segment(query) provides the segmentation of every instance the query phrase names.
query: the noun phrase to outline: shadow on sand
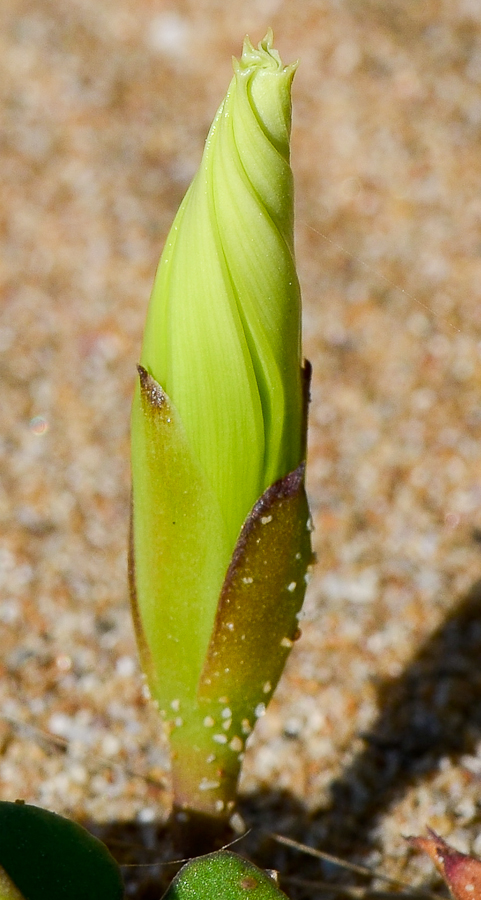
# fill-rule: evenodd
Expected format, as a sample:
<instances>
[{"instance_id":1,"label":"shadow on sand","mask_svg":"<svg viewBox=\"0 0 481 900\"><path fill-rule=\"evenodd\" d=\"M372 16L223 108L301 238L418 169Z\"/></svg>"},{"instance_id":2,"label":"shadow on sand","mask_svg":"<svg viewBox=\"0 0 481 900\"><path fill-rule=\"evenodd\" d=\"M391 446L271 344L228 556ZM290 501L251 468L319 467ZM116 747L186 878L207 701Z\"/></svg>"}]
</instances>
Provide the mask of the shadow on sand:
<instances>
[{"instance_id":1,"label":"shadow on sand","mask_svg":"<svg viewBox=\"0 0 481 900\"><path fill-rule=\"evenodd\" d=\"M474 751L481 737L481 580L458 602L445 621L424 643L400 677L381 683L378 687L380 713L370 732L363 735L364 747L347 770L331 785L329 807L308 814L300 802L287 793L268 791L241 798L240 811L251 831L239 844L238 850L264 867L277 869L285 875L346 881L345 876L298 852L278 845L269 835L275 832L346 859L358 859L377 846L374 829L391 804L402 797L407 788L434 772L444 756L455 760ZM151 831L152 852L145 858L145 825L111 823L94 831L107 842L120 862L139 863L159 859L159 849L165 861L173 851L166 828ZM159 900L159 874L146 869L144 878L139 879L139 869L125 870L127 883L131 882L130 871L137 887L133 895L142 900ZM312 897L312 893L289 887L290 896L300 898ZM142 858L135 858L135 847L143 847ZM120 851L121 845L129 848L127 860ZM349 874L349 882L353 884L356 877ZM169 867L162 869L168 879Z\"/></svg>"}]
</instances>

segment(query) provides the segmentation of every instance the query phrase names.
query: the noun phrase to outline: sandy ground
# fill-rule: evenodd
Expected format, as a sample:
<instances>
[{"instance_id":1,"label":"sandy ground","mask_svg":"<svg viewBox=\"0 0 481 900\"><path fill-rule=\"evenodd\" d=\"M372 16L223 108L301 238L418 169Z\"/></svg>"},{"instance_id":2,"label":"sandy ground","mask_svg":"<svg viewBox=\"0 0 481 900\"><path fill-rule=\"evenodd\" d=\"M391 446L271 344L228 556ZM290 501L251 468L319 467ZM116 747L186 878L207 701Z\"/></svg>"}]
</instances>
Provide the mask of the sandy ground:
<instances>
[{"instance_id":1,"label":"sandy ground","mask_svg":"<svg viewBox=\"0 0 481 900\"><path fill-rule=\"evenodd\" d=\"M437 883L430 864L412 854L403 837L432 826L460 848L481 852L481 441L481 14L477 0L284 0L169 0L2 0L0 7L0 227L2 250L0 265L0 606L1 650L0 795L4 800L19 797L88 821L136 860L166 857L159 829L169 810L168 754L155 713L144 698L130 621L126 585L126 542L129 489L128 434L130 400L149 290L166 231L199 161L207 129L231 76L231 54L239 55L245 31L257 42L272 24L283 60L302 59L294 87L293 165L297 188L297 253L304 298L305 352L314 365L309 477L318 563L307 601L303 630L275 699L252 740L242 779L242 811L252 830L246 846L260 861L298 877L363 886L366 881L277 846L264 835L272 829L416 885ZM131 869L128 890L142 897L158 897L154 869ZM293 897L315 897L314 889L290 887Z\"/></svg>"}]
</instances>

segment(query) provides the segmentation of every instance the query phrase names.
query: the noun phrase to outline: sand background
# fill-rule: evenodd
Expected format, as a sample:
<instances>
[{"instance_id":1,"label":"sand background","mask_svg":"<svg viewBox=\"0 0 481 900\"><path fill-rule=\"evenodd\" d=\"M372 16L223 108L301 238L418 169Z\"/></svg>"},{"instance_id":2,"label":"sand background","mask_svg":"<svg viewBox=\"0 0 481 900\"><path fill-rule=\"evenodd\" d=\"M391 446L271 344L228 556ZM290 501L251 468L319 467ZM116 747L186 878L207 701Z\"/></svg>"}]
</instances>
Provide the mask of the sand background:
<instances>
[{"instance_id":1,"label":"sand background","mask_svg":"<svg viewBox=\"0 0 481 900\"><path fill-rule=\"evenodd\" d=\"M242 812L253 830L245 846L263 862L298 876L362 885L366 882L277 847L264 836L270 828L416 884L436 884L431 865L414 855L402 837L432 826L461 849L480 852L481 752L481 14L477 0L297 0L246 0L241 4L208 0L2 0L0 8L0 292L0 751L0 797L23 798L89 822L135 859L159 860L168 853L160 832L169 808L168 755L155 713L143 697L125 586L129 489L129 408L146 307L156 263L171 220L198 163L209 124L231 76L231 54L239 55L245 32L257 43L271 24L284 62L301 59L294 87L293 165L297 192L297 253L304 298L305 350L314 367L308 480L319 563L308 596L302 633L268 713L260 723L244 763ZM129 890L143 897L158 896L155 869L129 870ZM313 889L289 887L293 897L314 897Z\"/></svg>"}]
</instances>

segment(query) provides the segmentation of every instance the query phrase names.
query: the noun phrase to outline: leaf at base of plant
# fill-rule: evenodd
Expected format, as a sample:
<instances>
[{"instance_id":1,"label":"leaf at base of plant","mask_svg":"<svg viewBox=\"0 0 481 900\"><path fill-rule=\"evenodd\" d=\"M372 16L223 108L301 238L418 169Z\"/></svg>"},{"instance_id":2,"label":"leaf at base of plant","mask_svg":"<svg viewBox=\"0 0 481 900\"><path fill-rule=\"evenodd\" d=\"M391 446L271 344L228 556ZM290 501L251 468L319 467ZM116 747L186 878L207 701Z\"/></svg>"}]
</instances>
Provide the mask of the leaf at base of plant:
<instances>
[{"instance_id":1,"label":"leaf at base of plant","mask_svg":"<svg viewBox=\"0 0 481 900\"><path fill-rule=\"evenodd\" d=\"M0 803L0 865L7 877L0 881L0 900L67 900L121 900L124 894L122 880L119 868L105 845L75 822L41 808L20 802L4 802Z\"/></svg>"},{"instance_id":2,"label":"leaf at base of plant","mask_svg":"<svg viewBox=\"0 0 481 900\"><path fill-rule=\"evenodd\" d=\"M225 900L283 900L287 900L287 897L277 886L271 877L251 863L234 853L227 851L221 851L191 860L180 870L162 900Z\"/></svg>"}]
</instances>

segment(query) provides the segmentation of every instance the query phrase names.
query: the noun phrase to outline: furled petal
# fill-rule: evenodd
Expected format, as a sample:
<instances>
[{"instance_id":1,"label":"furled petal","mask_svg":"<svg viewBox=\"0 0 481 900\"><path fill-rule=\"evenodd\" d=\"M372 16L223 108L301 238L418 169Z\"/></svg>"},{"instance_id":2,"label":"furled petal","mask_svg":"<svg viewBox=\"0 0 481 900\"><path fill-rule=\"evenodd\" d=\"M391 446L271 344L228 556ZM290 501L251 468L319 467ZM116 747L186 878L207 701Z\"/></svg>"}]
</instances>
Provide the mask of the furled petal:
<instances>
[{"instance_id":1,"label":"furled petal","mask_svg":"<svg viewBox=\"0 0 481 900\"><path fill-rule=\"evenodd\" d=\"M295 66L283 67L269 34L256 51L247 38L240 62L235 62L235 75L209 133L201 166L180 208L161 257L150 304L141 362L174 402L194 454L217 495L232 549L242 524L257 499L269 485L296 467L301 460L300 299L293 255L292 216L292 176L289 164L290 88Z\"/></svg>"}]
</instances>

